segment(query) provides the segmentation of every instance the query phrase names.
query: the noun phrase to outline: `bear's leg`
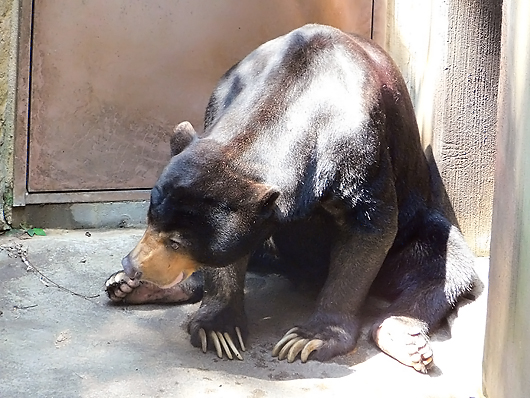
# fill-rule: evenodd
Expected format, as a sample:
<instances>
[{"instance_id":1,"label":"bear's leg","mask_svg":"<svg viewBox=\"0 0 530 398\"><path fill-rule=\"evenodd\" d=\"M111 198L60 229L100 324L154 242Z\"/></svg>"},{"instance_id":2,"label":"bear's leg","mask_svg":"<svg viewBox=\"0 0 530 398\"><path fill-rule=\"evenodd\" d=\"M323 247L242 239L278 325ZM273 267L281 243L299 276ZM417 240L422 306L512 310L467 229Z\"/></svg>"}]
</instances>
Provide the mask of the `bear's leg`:
<instances>
[{"instance_id":1,"label":"bear's leg","mask_svg":"<svg viewBox=\"0 0 530 398\"><path fill-rule=\"evenodd\" d=\"M117 271L108 278L105 284L105 290L112 301L117 303L130 304L171 303L194 303L201 300L203 293L203 278L201 272L195 272L189 278L173 287L164 289L159 287L152 283L129 278L124 271Z\"/></svg>"},{"instance_id":2,"label":"bear's leg","mask_svg":"<svg viewBox=\"0 0 530 398\"><path fill-rule=\"evenodd\" d=\"M379 290L386 288L398 293L398 296L385 313L372 327L372 337L381 350L404 364L424 373L433 365L433 356L428 337L429 331L438 325L455 305L459 297L471 289L475 276L473 265L474 259L460 232L438 213L432 212L425 217L412 241L396 253L392 250L382 268L381 275L374 283Z\"/></svg>"},{"instance_id":3,"label":"bear's leg","mask_svg":"<svg viewBox=\"0 0 530 398\"><path fill-rule=\"evenodd\" d=\"M219 268L203 268L204 284L204 293L201 306L195 314L188 325L188 330L191 336L191 343L196 347L201 347L204 353L209 349L215 349L219 358L223 358L224 353L230 359L236 358L243 359L239 351L245 351L245 341L248 334L247 320L244 308L244 290L245 276L249 258L246 256L230 266Z\"/></svg>"},{"instance_id":4,"label":"bear's leg","mask_svg":"<svg viewBox=\"0 0 530 398\"><path fill-rule=\"evenodd\" d=\"M334 246L331 252L330 267L328 277L318 297L316 310L305 324L291 329L274 348L272 354L281 360L285 358L290 362L294 361L299 354L303 363L309 358L324 361L338 355L344 354L354 349L360 330L358 315L359 309L365 299L370 286L377 274L393 241L395 234L395 226L389 221L382 229L382 224L368 230L352 232L352 230L341 232L342 237ZM380 220L392 220L394 214L388 213Z\"/></svg>"}]
</instances>

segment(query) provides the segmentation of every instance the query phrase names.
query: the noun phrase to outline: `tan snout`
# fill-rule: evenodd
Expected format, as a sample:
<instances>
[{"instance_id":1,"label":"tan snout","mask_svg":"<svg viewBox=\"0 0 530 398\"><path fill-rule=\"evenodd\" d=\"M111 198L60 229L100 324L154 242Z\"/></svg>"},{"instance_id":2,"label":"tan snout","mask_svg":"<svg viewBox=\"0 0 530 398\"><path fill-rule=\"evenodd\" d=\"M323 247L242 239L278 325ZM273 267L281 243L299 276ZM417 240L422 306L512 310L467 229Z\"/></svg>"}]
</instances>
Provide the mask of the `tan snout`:
<instances>
[{"instance_id":1,"label":"tan snout","mask_svg":"<svg viewBox=\"0 0 530 398\"><path fill-rule=\"evenodd\" d=\"M150 227L148 227L142 238L135 248L122 260L122 265L127 275L132 278L137 278L151 282L163 288L168 288L184 280L192 274L199 266L183 248L173 249L168 243L168 234L155 231Z\"/></svg>"}]
</instances>

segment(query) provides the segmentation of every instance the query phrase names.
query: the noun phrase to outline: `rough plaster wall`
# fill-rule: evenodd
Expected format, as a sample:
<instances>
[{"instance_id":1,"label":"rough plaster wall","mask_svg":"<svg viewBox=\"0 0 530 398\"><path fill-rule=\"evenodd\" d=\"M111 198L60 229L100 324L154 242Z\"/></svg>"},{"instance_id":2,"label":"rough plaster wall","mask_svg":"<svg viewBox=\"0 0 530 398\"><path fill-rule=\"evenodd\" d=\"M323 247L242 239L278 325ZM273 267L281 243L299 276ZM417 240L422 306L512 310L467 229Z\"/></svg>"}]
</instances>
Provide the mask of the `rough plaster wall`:
<instances>
[{"instance_id":1,"label":"rough plaster wall","mask_svg":"<svg viewBox=\"0 0 530 398\"><path fill-rule=\"evenodd\" d=\"M497 119L497 106L502 8L502 2L497 0L476 0L458 1L454 0L449 16L449 54L445 78L445 105L442 109L442 134L437 136L437 142L433 145L450 198L453 198L453 207L460 220L462 231L477 253L483 255L489 253L494 184L494 172Z\"/></svg>"},{"instance_id":2,"label":"rough plaster wall","mask_svg":"<svg viewBox=\"0 0 530 398\"><path fill-rule=\"evenodd\" d=\"M530 2L526 0L505 0L503 4L503 22L501 68L499 93L498 134L496 169L496 187L493 214L487 324L483 366L484 392L488 398L530 397L530 379L527 374L530 367L530 346L528 342L530 334L530 266L530 192L530 114L528 110L530 106L530 26L527 19L530 14Z\"/></svg>"},{"instance_id":3,"label":"rough plaster wall","mask_svg":"<svg viewBox=\"0 0 530 398\"><path fill-rule=\"evenodd\" d=\"M423 145L427 147L432 144L432 137L435 120L434 119L437 107L438 93L442 80L446 55L445 47L447 42L448 8L446 2L417 0L388 0L387 9L387 37L385 46L399 66L408 86L412 100L414 104Z\"/></svg>"},{"instance_id":4,"label":"rough plaster wall","mask_svg":"<svg viewBox=\"0 0 530 398\"><path fill-rule=\"evenodd\" d=\"M11 221L12 190L13 184L13 150L14 128L15 96L17 24L18 18L18 0L2 0L0 3L0 230L8 229Z\"/></svg>"},{"instance_id":5,"label":"rough plaster wall","mask_svg":"<svg viewBox=\"0 0 530 398\"><path fill-rule=\"evenodd\" d=\"M388 26L386 47L400 67L409 86L415 107L424 146L432 150L454 212L466 239L477 255L487 255L489 250L494 180L496 109L499 70L500 32L502 12L502 2L495 0L388 0L387 11Z\"/></svg>"}]
</instances>

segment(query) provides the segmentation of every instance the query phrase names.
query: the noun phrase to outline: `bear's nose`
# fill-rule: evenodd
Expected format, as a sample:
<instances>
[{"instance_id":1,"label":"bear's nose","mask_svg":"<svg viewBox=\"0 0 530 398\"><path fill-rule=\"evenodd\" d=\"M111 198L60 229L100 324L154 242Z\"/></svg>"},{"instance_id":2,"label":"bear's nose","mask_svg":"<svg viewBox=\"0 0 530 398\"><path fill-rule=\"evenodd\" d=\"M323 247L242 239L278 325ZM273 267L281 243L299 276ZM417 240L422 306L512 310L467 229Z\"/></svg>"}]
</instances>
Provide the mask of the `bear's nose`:
<instances>
[{"instance_id":1,"label":"bear's nose","mask_svg":"<svg viewBox=\"0 0 530 398\"><path fill-rule=\"evenodd\" d=\"M128 276L132 279L138 279L141 277L142 273L138 271L136 267L133 264L130 258L130 255L128 255L122 259L121 263L124 270L127 275Z\"/></svg>"}]
</instances>

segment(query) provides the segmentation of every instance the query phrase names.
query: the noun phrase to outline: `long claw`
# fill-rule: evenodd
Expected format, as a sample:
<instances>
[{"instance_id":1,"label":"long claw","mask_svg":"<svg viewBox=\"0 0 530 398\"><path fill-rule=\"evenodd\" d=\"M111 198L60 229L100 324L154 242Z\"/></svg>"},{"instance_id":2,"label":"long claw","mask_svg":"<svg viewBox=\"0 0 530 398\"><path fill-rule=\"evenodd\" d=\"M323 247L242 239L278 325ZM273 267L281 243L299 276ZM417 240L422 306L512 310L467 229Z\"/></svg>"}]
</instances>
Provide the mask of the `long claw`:
<instances>
[{"instance_id":1,"label":"long claw","mask_svg":"<svg viewBox=\"0 0 530 398\"><path fill-rule=\"evenodd\" d=\"M244 343L243 340L241 333L240 328L236 326L235 329L235 331L237 335L241 349L242 351L246 351L246 348Z\"/></svg>"},{"instance_id":2,"label":"long claw","mask_svg":"<svg viewBox=\"0 0 530 398\"><path fill-rule=\"evenodd\" d=\"M199 336L201 340L201 346L203 353L206 353L207 351L207 338L205 330L202 328L200 328L199 331Z\"/></svg>"},{"instance_id":3,"label":"long claw","mask_svg":"<svg viewBox=\"0 0 530 398\"><path fill-rule=\"evenodd\" d=\"M308 339L302 339L300 340L299 340L293 345L289 351L287 358L287 361L290 363L294 362L298 354L302 351L305 346L310 340Z\"/></svg>"},{"instance_id":4,"label":"long claw","mask_svg":"<svg viewBox=\"0 0 530 398\"><path fill-rule=\"evenodd\" d=\"M314 339L307 343L303 349L301 355L301 362L303 363L307 362L309 356L313 351L317 350L322 347L324 344L323 340L318 339Z\"/></svg>"},{"instance_id":5,"label":"long claw","mask_svg":"<svg viewBox=\"0 0 530 398\"><path fill-rule=\"evenodd\" d=\"M224 334L224 335L226 342L230 347L237 359L242 360L243 360L243 358L241 354L239 352L232 340L230 336L226 331Z\"/></svg>"},{"instance_id":6,"label":"long claw","mask_svg":"<svg viewBox=\"0 0 530 398\"><path fill-rule=\"evenodd\" d=\"M222 358L222 351L218 336L217 335L214 331L211 331L210 333L210 337L212 340L216 350L217 356L220 358Z\"/></svg>"},{"instance_id":7,"label":"long claw","mask_svg":"<svg viewBox=\"0 0 530 398\"><path fill-rule=\"evenodd\" d=\"M292 328L285 333L284 336L286 336L293 333L297 332L299 329L298 327L294 327Z\"/></svg>"},{"instance_id":8,"label":"long claw","mask_svg":"<svg viewBox=\"0 0 530 398\"><path fill-rule=\"evenodd\" d=\"M302 338L298 336L287 342L281 350L278 356L278 359L281 360L285 359L287 356L291 347L299 341L303 339Z\"/></svg>"},{"instance_id":9,"label":"long claw","mask_svg":"<svg viewBox=\"0 0 530 398\"><path fill-rule=\"evenodd\" d=\"M223 359L223 351L225 352L227 357L232 360L234 356L239 360L243 360L243 358L235 344L230 336L227 332L223 333L214 331L206 332L204 328L200 328L198 332L200 338L202 351L205 353L207 352L208 340L208 335L211 340L215 348L216 353L219 358ZM245 348L242 339L240 330L236 326L236 332L243 351Z\"/></svg>"},{"instance_id":10,"label":"long claw","mask_svg":"<svg viewBox=\"0 0 530 398\"><path fill-rule=\"evenodd\" d=\"M223 335L221 332L216 332L216 334L222 346L223 347L228 358L231 360L233 359L233 356Z\"/></svg>"},{"instance_id":11,"label":"long claw","mask_svg":"<svg viewBox=\"0 0 530 398\"><path fill-rule=\"evenodd\" d=\"M284 345L287 342L298 336L296 333L286 333L282 339L275 345L272 351L272 356L274 357L278 356ZM288 331L291 332L291 331L292 330Z\"/></svg>"}]
</instances>

